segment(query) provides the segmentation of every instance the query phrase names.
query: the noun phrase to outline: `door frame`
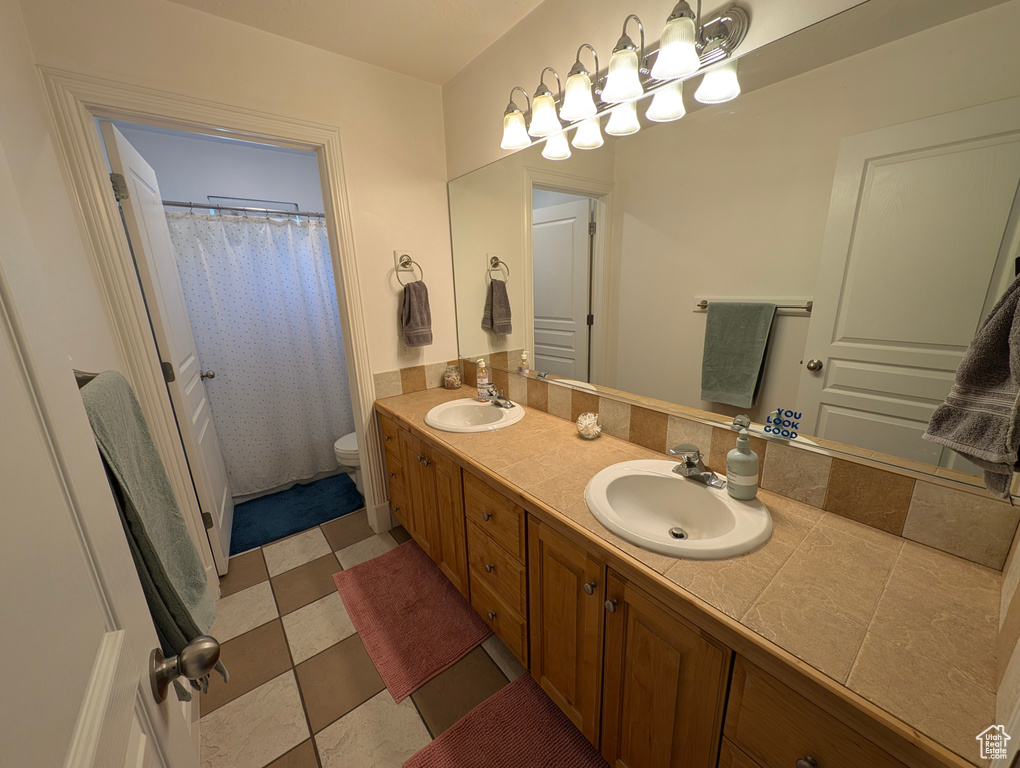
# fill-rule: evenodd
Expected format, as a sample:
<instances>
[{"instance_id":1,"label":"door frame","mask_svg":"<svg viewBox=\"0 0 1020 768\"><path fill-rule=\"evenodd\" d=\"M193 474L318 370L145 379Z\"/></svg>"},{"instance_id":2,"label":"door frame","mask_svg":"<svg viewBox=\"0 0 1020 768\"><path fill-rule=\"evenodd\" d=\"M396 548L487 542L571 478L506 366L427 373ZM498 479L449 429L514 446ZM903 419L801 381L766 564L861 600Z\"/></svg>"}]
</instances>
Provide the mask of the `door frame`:
<instances>
[{"instance_id":1,"label":"door frame","mask_svg":"<svg viewBox=\"0 0 1020 768\"><path fill-rule=\"evenodd\" d=\"M81 219L89 255L125 375L135 391L212 585L219 584L216 569L166 385L130 248L110 183L102 141L94 119L120 120L199 133L231 137L317 153L339 309L344 331L345 356L364 475L369 522L377 532L393 526L387 507L378 427L372 415L375 389L368 352L368 343L339 128L76 73L40 67L44 88L53 116L58 148Z\"/></svg>"},{"instance_id":2,"label":"door frame","mask_svg":"<svg viewBox=\"0 0 1020 768\"><path fill-rule=\"evenodd\" d=\"M532 195L535 188L544 190L584 196L594 199L596 228L590 276L593 313L596 321L591 328L590 378L605 382L606 349L609 336L605 314L610 304L611 281L607 279L609 245L612 241L611 228L614 184L532 166L523 166L523 260L524 310L528 323L526 327L526 348L534 350L533 220Z\"/></svg>"}]
</instances>

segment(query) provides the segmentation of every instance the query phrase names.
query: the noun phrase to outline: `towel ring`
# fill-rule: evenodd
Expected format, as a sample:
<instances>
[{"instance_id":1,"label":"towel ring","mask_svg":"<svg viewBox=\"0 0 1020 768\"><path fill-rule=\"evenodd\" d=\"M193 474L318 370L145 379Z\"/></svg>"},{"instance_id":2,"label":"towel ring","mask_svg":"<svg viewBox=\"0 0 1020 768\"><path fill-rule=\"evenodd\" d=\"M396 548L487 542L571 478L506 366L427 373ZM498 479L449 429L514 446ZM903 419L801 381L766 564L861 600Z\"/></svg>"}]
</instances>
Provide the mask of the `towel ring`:
<instances>
[{"instance_id":1,"label":"towel ring","mask_svg":"<svg viewBox=\"0 0 1020 768\"><path fill-rule=\"evenodd\" d=\"M495 270L500 269L505 272L505 278L504 282L509 282L510 276L510 271L507 264L497 257L493 256L490 260L490 265L486 272L488 278L491 282L491 272Z\"/></svg>"},{"instance_id":2,"label":"towel ring","mask_svg":"<svg viewBox=\"0 0 1020 768\"><path fill-rule=\"evenodd\" d=\"M404 283L400 278L400 270L405 269L411 270L413 275L413 267L417 267L421 276L417 279L423 280L424 274L422 267L412 259L410 255L405 254L399 259L398 266L396 273L397 279L402 286L405 286L409 283Z\"/></svg>"}]
</instances>

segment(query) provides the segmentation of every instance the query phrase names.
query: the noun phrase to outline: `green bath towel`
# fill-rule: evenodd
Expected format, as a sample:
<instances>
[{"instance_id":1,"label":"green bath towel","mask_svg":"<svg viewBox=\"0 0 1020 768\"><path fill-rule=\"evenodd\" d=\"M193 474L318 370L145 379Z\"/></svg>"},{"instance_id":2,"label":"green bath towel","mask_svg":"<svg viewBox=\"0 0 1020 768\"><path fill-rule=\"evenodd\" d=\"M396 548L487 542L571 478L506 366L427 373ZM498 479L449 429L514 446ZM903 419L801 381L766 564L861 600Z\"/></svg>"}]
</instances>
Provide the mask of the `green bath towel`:
<instances>
[{"instance_id":1,"label":"green bath towel","mask_svg":"<svg viewBox=\"0 0 1020 768\"><path fill-rule=\"evenodd\" d=\"M776 304L764 303L712 302L708 306L702 370L702 400L748 408L755 404L760 390L771 329L776 310Z\"/></svg>"}]
</instances>

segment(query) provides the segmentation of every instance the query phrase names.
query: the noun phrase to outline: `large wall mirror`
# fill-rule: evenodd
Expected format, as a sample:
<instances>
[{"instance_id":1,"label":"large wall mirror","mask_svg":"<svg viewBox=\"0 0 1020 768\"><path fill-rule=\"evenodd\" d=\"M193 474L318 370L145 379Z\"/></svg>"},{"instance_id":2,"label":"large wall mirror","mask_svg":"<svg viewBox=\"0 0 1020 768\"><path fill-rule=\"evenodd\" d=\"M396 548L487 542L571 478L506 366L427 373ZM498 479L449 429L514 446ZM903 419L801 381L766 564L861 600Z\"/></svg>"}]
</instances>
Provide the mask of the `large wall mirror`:
<instances>
[{"instance_id":1,"label":"large wall mirror","mask_svg":"<svg viewBox=\"0 0 1020 768\"><path fill-rule=\"evenodd\" d=\"M509 369L516 369L520 350L528 350L532 369L579 386L665 401L723 424L743 413L762 426L776 410L799 412L797 442L869 456L928 472L978 474L978 469L943 447L921 439L933 410L950 390L956 368L982 320L1015 277L1020 253L1020 83L997 64L1015 55L1015 43L989 29L980 12L996 2L961 4L873 0L739 59L742 95L716 107L698 105L686 91L687 115L672 123L642 122L641 131L555 163L543 158L538 144L449 183L461 356L484 357L507 351ZM730 301L777 304L758 398L743 408L702 398L707 305ZM513 331L497 336L481 324L488 282L506 277Z\"/></svg>"}]
</instances>

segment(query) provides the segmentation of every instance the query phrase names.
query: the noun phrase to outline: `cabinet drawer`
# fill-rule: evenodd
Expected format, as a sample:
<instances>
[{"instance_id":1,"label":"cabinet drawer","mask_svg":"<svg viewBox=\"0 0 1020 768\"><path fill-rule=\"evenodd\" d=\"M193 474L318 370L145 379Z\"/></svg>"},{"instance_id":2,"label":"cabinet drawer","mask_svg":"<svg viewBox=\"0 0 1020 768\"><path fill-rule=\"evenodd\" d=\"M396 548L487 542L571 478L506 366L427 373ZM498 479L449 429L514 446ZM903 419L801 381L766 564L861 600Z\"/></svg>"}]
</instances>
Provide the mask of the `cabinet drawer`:
<instances>
[{"instance_id":1,"label":"cabinet drawer","mask_svg":"<svg viewBox=\"0 0 1020 768\"><path fill-rule=\"evenodd\" d=\"M496 543L475 523L471 522L467 524L468 558L472 573L471 578L473 583L483 582L521 616L527 616L527 589L526 568Z\"/></svg>"},{"instance_id":2,"label":"cabinet drawer","mask_svg":"<svg viewBox=\"0 0 1020 768\"><path fill-rule=\"evenodd\" d=\"M390 450L397 451L398 435L398 427L396 422L388 417L384 416L380 414L380 422L383 439L383 443L384 447Z\"/></svg>"},{"instance_id":3,"label":"cabinet drawer","mask_svg":"<svg viewBox=\"0 0 1020 768\"><path fill-rule=\"evenodd\" d=\"M407 500L402 490L399 494L394 494L391 489L390 504L390 509L392 514L405 529L408 529L408 524L409 518Z\"/></svg>"},{"instance_id":4,"label":"cabinet drawer","mask_svg":"<svg viewBox=\"0 0 1020 768\"><path fill-rule=\"evenodd\" d=\"M389 494L391 499L398 495L403 497L405 494L403 464L399 457L398 453L391 451L388 448L384 453L386 463L387 481L389 490Z\"/></svg>"},{"instance_id":5,"label":"cabinet drawer","mask_svg":"<svg viewBox=\"0 0 1020 768\"><path fill-rule=\"evenodd\" d=\"M809 754L824 768L906 768L903 764L832 715L739 656L735 662L724 733L731 742L762 768L789 768Z\"/></svg>"},{"instance_id":6,"label":"cabinet drawer","mask_svg":"<svg viewBox=\"0 0 1020 768\"><path fill-rule=\"evenodd\" d=\"M737 748L727 739L723 737L720 755L719 768L761 768Z\"/></svg>"},{"instance_id":7,"label":"cabinet drawer","mask_svg":"<svg viewBox=\"0 0 1020 768\"><path fill-rule=\"evenodd\" d=\"M506 645L524 666L528 667L527 623L501 599L483 582L473 578L470 591L472 606L492 628L494 632Z\"/></svg>"},{"instance_id":8,"label":"cabinet drawer","mask_svg":"<svg viewBox=\"0 0 1020 768\"><path fill-rule=\"evenodd\" d=\"M465 510L467 519L479 525L481 529L521 563L525 562L526 552L525 527L525 513L523 509L466 472L464 478L464 488Z\"/></svg>"}]
</instances>

